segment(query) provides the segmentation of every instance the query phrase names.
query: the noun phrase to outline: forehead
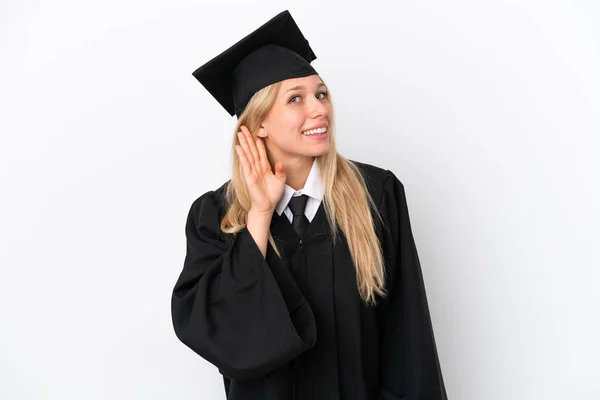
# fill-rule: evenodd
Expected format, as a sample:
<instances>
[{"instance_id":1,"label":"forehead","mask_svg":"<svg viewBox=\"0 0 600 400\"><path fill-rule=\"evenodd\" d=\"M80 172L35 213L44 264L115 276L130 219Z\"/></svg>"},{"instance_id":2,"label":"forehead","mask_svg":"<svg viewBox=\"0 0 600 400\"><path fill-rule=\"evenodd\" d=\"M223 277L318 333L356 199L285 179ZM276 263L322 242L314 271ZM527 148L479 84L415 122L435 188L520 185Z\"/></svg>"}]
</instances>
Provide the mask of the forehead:
<instances>
[{"instance_id":1,"label":"forehead","mask_svg":"<svg viewBox=\"0 0 600 400\"><path fill-rule=\"evenodd\" d=\"M283 80L280 88L280 92L284 92L294 87L303 86L308 89L316 87L322 83L323 83L319 75L315 74L316 75L311 75L306 77L296 78L289 79Z\"/></svg>"}]
</instances>

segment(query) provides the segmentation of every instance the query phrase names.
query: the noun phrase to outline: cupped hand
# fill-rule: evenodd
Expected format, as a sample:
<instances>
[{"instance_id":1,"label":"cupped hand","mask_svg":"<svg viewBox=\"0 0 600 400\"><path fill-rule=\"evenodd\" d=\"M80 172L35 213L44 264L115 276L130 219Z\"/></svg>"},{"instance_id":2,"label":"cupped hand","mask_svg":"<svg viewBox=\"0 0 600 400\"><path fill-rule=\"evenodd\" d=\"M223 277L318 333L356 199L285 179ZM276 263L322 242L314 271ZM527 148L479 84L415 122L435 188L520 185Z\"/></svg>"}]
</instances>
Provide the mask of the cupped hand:
<instances>
[{"instance_id":1,"label":"cupped hand","mask_svg":"<svg viewBox=\"0 0 600 400\"><path fill-rule=\"evenodd\" d=\"M240 145L235 145L236 151L240 159L242 165L244 178L250 195L252 204L251 209L261 213L272 213L283 195L286 181L286 175L282 164L278 162L275 166L275 173L272 172L270 164L267 157L264 143L262 138L258 137L254 140L251 133L246 126L242 125L238 134Z\"/></svg>"}]
</instances>

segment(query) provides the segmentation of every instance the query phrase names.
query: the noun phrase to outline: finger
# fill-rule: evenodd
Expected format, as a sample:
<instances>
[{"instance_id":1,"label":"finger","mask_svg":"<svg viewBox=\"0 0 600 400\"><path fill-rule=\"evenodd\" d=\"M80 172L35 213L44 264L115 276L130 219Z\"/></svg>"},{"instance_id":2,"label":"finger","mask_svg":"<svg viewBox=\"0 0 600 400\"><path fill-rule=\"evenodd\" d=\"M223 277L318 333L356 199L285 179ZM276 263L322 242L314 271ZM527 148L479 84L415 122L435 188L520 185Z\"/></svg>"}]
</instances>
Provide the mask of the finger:
<instances>
[{"instance_id":1,"label":"finger","mask_svg":"<svg viewBox=\"0 0 600 400\"><path fill-rule=\"evenodd\" d=\"M238 137L242 148L249 164L253 165L255 163L254 158L250 149L247 137L244 132L238 132ZM250 169L249 173L253 170L251 169Z\"/></svg>"},{"instance_id":2,"label":"finger","mask_svg":"<svg viewBox=\"0 0 600 400\"><path fill-rule=\"evenodd\" d=\"M248 169L249 167L247 159L244 154L242 149L241 146L236 144L235 149L237 153L240 160L240 162L242 166L245 177L248 173Z\"/></svg>"},{"instance_id":3,"label":"finger","mask_svg":"<svg viewBox=\"0 0 600 400\"><path fill-rule=\"evenodd\" d=\"M284 167L282 163L278 162L275 166L275 175L284 182L286 181L286 173Z\"/></svg>"},{"instance_id":4,"label":"finger","mask_svg":"<svg viewBox=\"0 0 600 400\"><path fill-rule=\"evenodd\" d=\"M245 176L249 176L251 173L252 169L250 164L242 149L240 145L235 145L235 148L238 155L243 168L243 172Z\"/></svg>"},{"instance_id":5,"label":"finger","mask_svg":"<svg viewBox=\"0 0 600 400\"><path fill-rule=\"evenodd\" d=\"M257 139L257 146L261 165L266 169L271 169L266 152L266 149L264 143L264 139L263 139L259 137Z\"/></svg>"},{"instance_id":6,"label":"finger","mask_svg":"<svg viewBox=\"0 0 600 400\"><path fill-rule=\"evenodd\" d=\"M246 133L244 132L242 127L242 131L238 132L238 136L240 143L240 144L249 163L252 165L255 163L254 158L250 149L250 145L249 145Z\"/></svg>"},{"instance_id":7,"label":"finger","mask_svg":"<svg viewBox=\"0 0 600 400\"><path fill-rule=\"evenodd\" d=\"M255 142L252 135L245 125L240 128L243 130L246 135L247 141L254 160L254 163L260 163L260 159L256 146Z\"/></svg>"}]
</instances>

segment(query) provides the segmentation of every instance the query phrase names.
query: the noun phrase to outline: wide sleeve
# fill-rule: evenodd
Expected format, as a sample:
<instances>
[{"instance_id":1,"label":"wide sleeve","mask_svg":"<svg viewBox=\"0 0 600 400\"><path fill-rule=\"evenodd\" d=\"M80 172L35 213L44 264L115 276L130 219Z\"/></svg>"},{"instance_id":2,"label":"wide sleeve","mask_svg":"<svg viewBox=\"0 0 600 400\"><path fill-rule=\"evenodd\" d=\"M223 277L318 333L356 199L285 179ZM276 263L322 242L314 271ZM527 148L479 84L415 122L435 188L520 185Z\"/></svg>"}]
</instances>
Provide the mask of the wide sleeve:
<instances>
[{"instance_id":1,"label":"wide sleeve","mask_svg":"<svg viewBox=\"0 0 600 400\"><path fill-rule=\"evenodd\" d=\"M220 214L214 191L204 194L193 203L188 214L185 230L187 247L183 268L172 292L171 309L173 326L177 337L193 351L217 367L222 374L233 379L242 380L258 378L287 363L314 345L316 341L316 328L314 316L306 300L296 285L287 267L269 243L266 258L262 254L247 228L227 237L220 229Z\"/></svg>"},{"instance_id":2,"label":"wide sleeve","mask_svg":"<svg viewBox=\"0 0 600 400\"><path fill-rule=\"evenodd\" d=\"M386 263L388 297L378 305L378 313L380 317L380 336L381 340L380 355L380 391L379 400L448 400L440 366L419 258L411 229L404 186L391 171L387 171L379 209L385 223L383 237L384 251Z\"/></svg>"}]
</instances>

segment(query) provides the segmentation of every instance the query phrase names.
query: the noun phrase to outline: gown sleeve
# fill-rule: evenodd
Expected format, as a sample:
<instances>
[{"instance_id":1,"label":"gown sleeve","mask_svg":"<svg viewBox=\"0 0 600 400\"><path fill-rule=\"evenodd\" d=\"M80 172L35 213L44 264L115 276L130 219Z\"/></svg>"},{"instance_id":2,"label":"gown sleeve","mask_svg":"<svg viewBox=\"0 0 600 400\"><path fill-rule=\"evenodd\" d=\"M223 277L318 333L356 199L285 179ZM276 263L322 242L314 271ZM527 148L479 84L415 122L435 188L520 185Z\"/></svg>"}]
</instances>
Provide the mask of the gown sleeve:
<instances>
[{"instance_id":1,"label":"gown sleeve","mask_svg":"<svg viewBox=\"0 0 600 400\"><path fill-rule=\"evenodd\" d=\"M313 313L285 265L269 243L265 259L246 227L235 235L228 235L220 231L220 220L219 209L214 190L198 198L191 206L185 228L187 247L183 268L172 292L171 307L172 321L176 335L182 342L196 353L217 367L223 375L233 379L242 380L258 378L287 363L314 345L316 341L316 327Z\"/></svg>"},{"instance_id":2,"label":"gown sleeve","mask_svg":"<svg viewBox=\"0 0 600 400\"><path fill-rule=\"evenodd\" d=\"M379 305L381 346L380 387L379 400L448 400L440 366L421 268L410 224L404 186L391 171L387 171L382 196L380 210L388 231L384 230L384 251L387 268L387 287L388 297Z\"/></svg>"}]
</instances>

